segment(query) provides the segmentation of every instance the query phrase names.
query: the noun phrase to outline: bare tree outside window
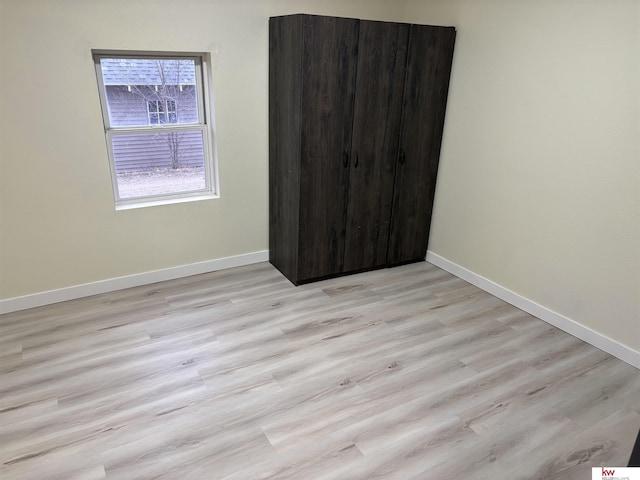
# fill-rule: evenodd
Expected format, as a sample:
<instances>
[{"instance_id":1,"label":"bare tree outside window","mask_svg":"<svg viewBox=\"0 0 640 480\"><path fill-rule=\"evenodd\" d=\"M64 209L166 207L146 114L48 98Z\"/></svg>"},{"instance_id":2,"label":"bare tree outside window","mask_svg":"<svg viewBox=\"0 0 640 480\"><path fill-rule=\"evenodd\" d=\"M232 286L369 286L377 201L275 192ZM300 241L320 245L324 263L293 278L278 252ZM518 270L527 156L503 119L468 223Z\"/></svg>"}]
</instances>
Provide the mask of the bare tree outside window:
<instances>
[{"instance_id":1,"label":"bare tree outside window","mask_svg":"<svg viewBox=\"0 0 640 480\"><path fill-rule=\"evenodd\" d=\"M153 125L174 123L179 123L179 119L183 117L191 118L197 106L196 90L189 83L193 78L193 63L185 60L154 60L155 67L160 84L151 86L134 85L131 89L131 93L138 95L146 101L149 108L149 124ZM181 167L181 160L191 147L183 141L184 134L176 132L158 133L158 140L167 144L172 169L177 169Z\"/></svg>"}]
</instances>

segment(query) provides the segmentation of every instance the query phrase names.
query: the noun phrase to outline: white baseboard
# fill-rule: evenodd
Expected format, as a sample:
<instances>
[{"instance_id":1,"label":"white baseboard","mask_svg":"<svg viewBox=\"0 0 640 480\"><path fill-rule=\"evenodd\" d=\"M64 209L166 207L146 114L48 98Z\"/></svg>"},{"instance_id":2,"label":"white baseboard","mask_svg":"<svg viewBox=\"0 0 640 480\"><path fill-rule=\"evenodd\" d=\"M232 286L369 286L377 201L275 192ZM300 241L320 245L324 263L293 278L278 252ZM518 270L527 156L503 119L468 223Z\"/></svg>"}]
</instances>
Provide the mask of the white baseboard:
<instances>
[{"instance_id":1,"label":"white baseboard","mask_svg":"<svg viewBox=\"0 0 640 480\"><path fill-rule=\"evenodd\" d=\"M268 261L270 253L266 250L246 254L153 271L121 277L18 297L0 300L0 314L7 313L118 290L220 270ZM520 295L433 252L429 251L426 257L427 261L526 312L640 369L640 353L581 324Z\"/></svg>"},{"instance_id":2,"label":"white baseboard","mask_svg":"<svg viewBox=\"0 0 640 480\"><path fill-rule=\"evenodd\" d=\"M518 308L582 340L618 358L635 367L640 369L640 353L573 320L549 309L465 268L460 266L428 250L426 260L436 266L468 282Z\"/></svg>"},{"instance_id":3,"label":"white baseboard","mask_svg":"<svg viewBox=\"0 0 640 480\"><path fill-rule=\"evenodd\" d=\"M125 276L79 285L12 298L0 300L0 314L51 304L138 286L220 270L268 261L270 253L266 250L251 253L218 259Z\"/></svg>"}]
</instances>

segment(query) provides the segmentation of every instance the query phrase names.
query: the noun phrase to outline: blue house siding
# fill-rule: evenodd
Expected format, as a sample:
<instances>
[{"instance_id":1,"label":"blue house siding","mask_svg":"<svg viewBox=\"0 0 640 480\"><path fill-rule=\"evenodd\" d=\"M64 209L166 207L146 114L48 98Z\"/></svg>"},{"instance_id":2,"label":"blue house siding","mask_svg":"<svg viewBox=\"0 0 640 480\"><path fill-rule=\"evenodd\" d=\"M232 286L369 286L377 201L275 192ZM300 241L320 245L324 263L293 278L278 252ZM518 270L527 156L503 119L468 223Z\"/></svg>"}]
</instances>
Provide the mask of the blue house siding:
<instances>
[{"instance_id":1,"label":"blue house siding","mask_svg":"<svg viewBox=\"0 0 640 480\"><path fill-rule=\"evenodd\" d=\"M134 126L148 126L149 122L147 102L151 100L158 100L163 101L170 100L176 102L177 118L177 123L196 123L198 119L197 103L195 87L191 85L183 86L181 91L178 87L166 87L167 92L156 92L154 87L139 85L127 86L105 86L111 123L115 127Z\"/></svg>"},{"instance_id":2,"label":"blue house siding","mask_svg":"<svg viewBox=\"0 0 640 480\"><path fill-rule=\"evenodd\" d=\"M204 167L202 132L198 131L187 131L178 133L170 133L162 132L147 134L117 135L112 138L112 144L116 173L121 173L160 168L172 168L172 154L168 142L168 135L176 135L172 138L179 142L178 157L180 167Z\"/></svg>"},{"instance_id":3,"label":"blue house siding","mask_svg":"<svg viewBox=\"0 0 640 480\"><path fill-rule=\"evenodd\" d=\"M200 131L174 133L161 132L150 134L128 135L114 136L112 144L116 173L146 170L156 168L172 167L172 153L168 143L169 135L173 135L174 147L180 167L203 167L204 163L202 135ZM131 86L106 86L107 101L112 126L149 126L149 119L147 102L151 100L170 101L175 102L178 124L197 123L198 116L195 87L189 84L181 88L171 86L164 91L156 92L154 87L139 85Z\"/></svg>"}]
</instances>

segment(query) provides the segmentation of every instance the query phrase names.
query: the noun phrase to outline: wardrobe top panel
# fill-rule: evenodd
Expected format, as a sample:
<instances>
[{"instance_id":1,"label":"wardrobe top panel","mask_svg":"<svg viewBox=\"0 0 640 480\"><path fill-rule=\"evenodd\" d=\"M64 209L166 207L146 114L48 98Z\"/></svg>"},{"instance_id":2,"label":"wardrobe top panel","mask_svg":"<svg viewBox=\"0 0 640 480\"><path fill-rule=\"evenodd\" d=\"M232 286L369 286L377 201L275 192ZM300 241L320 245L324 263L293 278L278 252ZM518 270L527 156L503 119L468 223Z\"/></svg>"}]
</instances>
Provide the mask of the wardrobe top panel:
<instances>
[{"instance_id":1,"label":"wardrobe top panel","mask_svg":"<svg viewBox=\"0 0 640 480\"><path fill-rule=\"evenodd\" d=\"M402 24L410 25L413 23L404 22L400 22L380 20L363 19L351 17L338 17L326 15L310 14L300 13L294 14L282 15L270 17L271 18L303 17L318 17L339 18L362 21L383 23L387 23ZM419 25L431 26L441 28L450 28L455 30L455 26L443 25L435 25L421 24Z\"/></svg>"}]
</instances>

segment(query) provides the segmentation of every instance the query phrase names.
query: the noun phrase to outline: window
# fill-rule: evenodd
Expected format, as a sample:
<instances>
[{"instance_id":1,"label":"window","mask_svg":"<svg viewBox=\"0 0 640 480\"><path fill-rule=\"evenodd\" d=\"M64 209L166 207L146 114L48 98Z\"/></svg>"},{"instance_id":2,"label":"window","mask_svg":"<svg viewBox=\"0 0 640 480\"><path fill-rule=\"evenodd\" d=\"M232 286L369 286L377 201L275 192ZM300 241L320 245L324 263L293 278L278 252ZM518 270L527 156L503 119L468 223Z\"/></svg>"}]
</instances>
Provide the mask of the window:
<instances>
[{"instance_id":1,"label":"window","mask_svg":"<svg viewBox=\"0 0 640 480\"><path fill-rule=\"evenodd\" d=\"M152 125L168 123L177 123L177 117L176 102L172 100L150 100L147 102L149 119L149 125Z\"/></svg>"},{"instance_id":2,"label":"window","mask_svg":"<svg viewBox=\"0 0 640 480\"><path fill-rule=\"evenodd\" d=\"M93 52L98 83L115 200L117 209L210 198L217 196L217 182L215 165L213 129L206 54L160 54L121 52Z\"/></svg>"}]
</instances>

